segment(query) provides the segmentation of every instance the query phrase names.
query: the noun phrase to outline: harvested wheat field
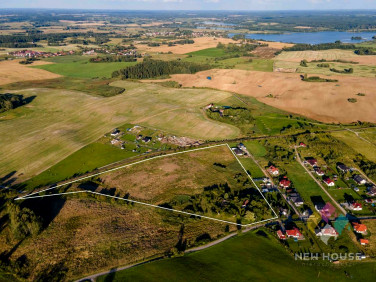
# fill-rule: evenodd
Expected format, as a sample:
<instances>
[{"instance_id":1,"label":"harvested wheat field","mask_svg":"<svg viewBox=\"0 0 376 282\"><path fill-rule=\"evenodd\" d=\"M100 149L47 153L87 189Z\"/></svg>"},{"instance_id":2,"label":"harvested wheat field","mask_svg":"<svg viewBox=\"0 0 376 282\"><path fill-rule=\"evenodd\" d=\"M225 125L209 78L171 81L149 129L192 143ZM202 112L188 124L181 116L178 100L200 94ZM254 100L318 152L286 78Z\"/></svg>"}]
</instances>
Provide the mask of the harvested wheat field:
<instances>
[{"instance_id":1,"label":"harvested wheat field","mask_svg":"<svg viewBox=\"0 0 376 282\"><path fill-rule=\"evenodd\" d=\"M135 44L137 48L143 51L152 52L171 52L177 54L184 54L204 49L216 47L218 43L228 44L230 43L234 43L235 41L231 39L227 38L202 37L198 38L194 38L195 43L193 44L186 44L182 45L170 46L164 45L156 47L150 47L146 45L139 44Z\"/></svg>"},{"instance_id":2,"label":"harvested wheat field","mask_svg":"<svg viewBox=\"0 0 376 282\"><path fill-rule=\"evenodd\" d=\"M309 61L314 60L319 60L323 59L328 60L348 60L355 61L354 58L358 58L363 57L355 54L350 50L345 50L334 49L330 50L312 51L313 50L305 51L293 51L283 52L276 57L276 60L299 62L304 59Z\"/></svg>"},{"instance_id":3,"label":"harvested wheat field","mask_svg":"<svg viewBox=\"0 0 376 282\"><path fill-rule=\"evenodd\" d=\"M258 41L259 43L264 44L268 44L268 47L271 48L277 49L281 49L285 47L291 47L295 45L295 44L279 42L267 41Z\"/></svg>"},{"instance_id":4,"label":"harvested wheat field","mask_svg":"<svg viewBox=\"0 0 376 282\"><path fill-rule=\"evenodd\" d=\"M19 64L19 60L13 60L11 61L6 61L0 62L0 85L2 85L20 81L37 80L46 79L50 79L60 77L60 75L56 74L40 69L31 68L27 65ZM50 62L37 61L32 64L34 67L35 65L50 64Z\"/></svg>"},{"instance_id":5,"label":"harvested wheat field","mask_svg":"<svg viewBox=\"0 0 376 282\"><path fill-rule=\"evenodd\" d=\"M191 75L183 74L173 75L170 80L174 80L186 87L206 87L219 89L229 91L254 97L267 104L283 110L301 115L324 122L347 123L361 121L376 122L375 110L376 106L375 78L334 76L330 76L331 79L338 79L338 82L305 82L300 79L300 75L287 73L272 73L237 70L223 70L215 69ZM347 98L357 98L357 103L350 103ZM356 95L359 91L367 95L362 97ZM273 97L266 97L270 93ZM211 80L206 79L211 76Z\"/></svg>"}]
</instances>

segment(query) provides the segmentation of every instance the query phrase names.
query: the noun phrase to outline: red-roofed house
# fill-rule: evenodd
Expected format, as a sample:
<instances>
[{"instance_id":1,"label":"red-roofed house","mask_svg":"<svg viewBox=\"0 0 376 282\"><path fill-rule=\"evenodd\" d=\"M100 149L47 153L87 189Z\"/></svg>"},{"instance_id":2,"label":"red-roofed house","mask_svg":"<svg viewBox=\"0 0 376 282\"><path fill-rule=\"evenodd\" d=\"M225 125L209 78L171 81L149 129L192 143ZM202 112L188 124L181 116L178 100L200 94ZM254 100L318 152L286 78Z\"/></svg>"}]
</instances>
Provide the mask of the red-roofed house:
<instances>
[{"instance_id":1,"label":"red-roofed house","mask_svg":"<svg viewBox=\"0 0 376 282\"><path fill-rule=\"evenodd\" d=\"M315 168L315 171L318 176L324 176L325 175L324 171L323 171L319 168L317 168L319 167Z\"/></svg>"},{"instance_id":2,"label":"red-roofed house","mask_svg":"<svg viewBox=\"0 0 376 282\"><path fill-rule=\"evenodd\" d=\"M278 238L281 240L285 240L286 239L286 235L282 233L284 232L280 231L282 230L278 230L277 233Z\"/></svg>"},{"instance_id":3,"label":"red-roofed house","mask_svg":"<svg viewBox=\"0 0 376 282\"><path fill-rule=\"evenodd\" d=\"M306 160L312 167L317 166L317 160L313 158L308 159Z\"/></svg>"},{"instance_id":4,"label":"red-roofed house","mask_svg":"<svg viewBox=\"0 0 376 282\"><path fill-rule=\"evenodd\" d=\"M276 176L280 175L279 174L279 169L271 165L268 169L268 171L271 175Z\"/></svg>"},{"instance_id":5,"label":"red-roofed house","mask_svg":"<svg viewBox=\"0 0 376 282\"><path fill-rule=\"evenodd\" d=\"M286 234L288 238L302 238L303 236L300 232L298 228L294 227L294 228L290 230L286 230Z\"/></svg>"},{"instance_id":6,"label":"red-roofed house","mask_svg":"<svg viewBox=\"0 0 376 282\"><path fill-rule=\"evenodd\" d=\"M335 184L333 180L328 177L323 180L327 186L334 186Z\"/></svg>"},{"instance_id":7,"label":"red-roofed house","mask_svg":"<svg viewBox=\"0 0 376 282\"><path fill-rule=\"evenodd\" d=\"M354 231L358 233L365 234L367 233L367 229L366 225L363 224L353 223Z\"/></svg>"},{"instance_id":8,"label":"red-roofed house","mask_svg":"<svg viewBox=\"0 0 376 282\"><path fill-rule=\"evenodd\" d=\"M355 211L359 211L362 210L362 204L360 203L355 202L355 203L350 204L350 209Z\"/></svg>"},{"instance_id":9,"label":"red-roofed house","mask_svg":"<svg viewBox=\"0 0 376 282\"><path fill-rule=\"evenodd\" d=\"M290 187L291 183L291 181L289 181L286 177L282 179L279 183L280 186L286 189Z\"/></svg>"},{"instance_id":10,"label":"red-roofed house","mask_svg":"<svg viewBox=\"0 0 376 282\"><path fill-rule=\"evenodd\" d=\"M302 142L300 142L299 145L301 147L306 147L306 144Z\"/></svg>"},{"instance_id":11,"label":"red-roofed house","mask_svg":"<svg viewBox=\"0 0 376 282\"><path fill-rule=\"evenodd\" d=\"M364 245L368 245L369 244L369 240L365 239L360 239L360 244L364 246Z\"/></svg>"}]
</instances>

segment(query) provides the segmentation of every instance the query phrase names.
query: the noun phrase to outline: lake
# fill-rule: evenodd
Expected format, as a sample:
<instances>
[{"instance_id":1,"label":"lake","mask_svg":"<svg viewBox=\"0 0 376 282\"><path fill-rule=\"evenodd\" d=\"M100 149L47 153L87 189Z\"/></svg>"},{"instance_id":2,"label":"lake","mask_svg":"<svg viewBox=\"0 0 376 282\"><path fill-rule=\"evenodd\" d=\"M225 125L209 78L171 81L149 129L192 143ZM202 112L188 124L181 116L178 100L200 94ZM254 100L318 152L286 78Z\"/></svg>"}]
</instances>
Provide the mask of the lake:
<instances>
[{"instance_id":1,"label":"lake","mask_svg":"<svg viewBox=\"0 0 376 282\"><path fill-rule=\"evenodd\" d=\"M333 43L338 40L345 43L358 43L371 40L373 36L376 36L376 31L372 32L351 32L329 31L324 31L322 32L296 32L277 34L246 34L246 38L253 39L269 41L283 42L288 43L301 43L312 44L329 43ZM351 37L361 37L361 40L352 40ZM230 38L236 34L229 34Z\"/></svg>"}]
</instances>

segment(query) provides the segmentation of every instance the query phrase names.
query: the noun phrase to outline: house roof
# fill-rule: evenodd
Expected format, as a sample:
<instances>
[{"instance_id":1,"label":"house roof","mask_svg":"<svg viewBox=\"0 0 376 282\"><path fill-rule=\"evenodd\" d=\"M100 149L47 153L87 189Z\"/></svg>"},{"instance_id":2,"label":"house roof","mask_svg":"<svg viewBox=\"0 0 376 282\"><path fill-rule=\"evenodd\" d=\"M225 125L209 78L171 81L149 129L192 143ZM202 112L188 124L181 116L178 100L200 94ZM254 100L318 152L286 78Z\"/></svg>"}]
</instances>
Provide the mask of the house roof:
<instances>
[{"instance_id":1,"label":"house roof","mask_svg":"<svg viewBox=\"0 0 376 282\"><path fill-rule=\"evenodd\" d=\"M327 224L321 229L322 234L325 235L338 235L338 233L331 225Z\"/></svg>"},{"instance_id":2,"label":"house roof","mask_svg":"<svg viewBox=\"0 0 376 282\"><path fill-rule=\"evenodd\" d=\"M280 185L284 186L285 187L289 187L291 185L291 181L290 181L287 179L283 179L280 181Z\"/></svg>"},{"instance_id":3,"label":"house roof","mask_svg":"<svg viewBox=\"0 0 376 282\"><path fill-rule=\"evenodd\" d=\"M369 240L365 239L360 239L360 243L363 244L369 244Z\"/></svg>"},{"instance_id":4,"label":"house roof","mask_svg":"<svg viewBox=\"0 0 376 282\"><path fill-rule=\"evenodd\" d=\"M360 203L356 203L358 202L352 204L353 209L354 208L362 208L362 204Z\"/></svg>"},{"instance_id":5,"label":"house roof","mask_svg":"<svg viewBox=\"0 0 376 282\"><path fill-rule=\"evenodd\" d=\"M367 230L367 229L366 225L363 224L353 223L354 230L357 232L366 232Z\"/></svg>"},{"instance_id":6,"label":"house roof","mask_svg":"<svg viewBox=\"0 0 376 282\"><path fill-rule=\"evenodd\" d=\"M324 181L325 183L330 184L330 183L334 183L334 181L333 180L329 178L325 178Z\"/></svg>"},{"instance_id":7,"label":"house roof","mask_svg":"<svg viewBox=\"0 0 376 282\"><path fill-rule=\"evenodd\" d=\"M271 165L269 168L270 171L274 172L275 171L279 171L279 169Z\"/></svg>"},{"instance_id":8,"label":"house roof","mask_svg":"<svg viewBox=\"0 0 376 282\"><path fill-rule=\"evenodd\" d=\"M301 234L298 228L294 227L294 228L290 230L286 230L286 234L289 236L297 237L301 236Z\"/></svg>"},{"instance_id":9,"label":"house roof","mask_svg":"<svg viewBox=\"0 0 376 282\"><path fill-rule=\"evenodd\" d=\"M280 229L279 231L278 229L277 234L279 238L285 238L285 236Z\"/></svg>"},{"instance_id":10,"label":"house roof","mask_svg":"<svg viewBox=\"0 0 376 282\"><path fill-rule=\"evenodd\" d=\"M317 160L313 158L309 159L307 159L307 162L312 165L317 164Z\"/></svg>"}]
</instances>

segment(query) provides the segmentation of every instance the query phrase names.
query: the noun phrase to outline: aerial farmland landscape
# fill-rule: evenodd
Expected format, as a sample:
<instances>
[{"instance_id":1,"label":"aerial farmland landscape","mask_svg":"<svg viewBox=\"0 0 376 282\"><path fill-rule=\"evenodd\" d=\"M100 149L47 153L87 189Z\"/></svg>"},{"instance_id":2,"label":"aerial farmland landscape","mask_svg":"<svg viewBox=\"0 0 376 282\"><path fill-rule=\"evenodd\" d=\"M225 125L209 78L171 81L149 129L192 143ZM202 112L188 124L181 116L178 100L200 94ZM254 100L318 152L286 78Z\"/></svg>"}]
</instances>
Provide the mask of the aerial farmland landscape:
<instances>
[{"instance_id":1,"label":"aerial farmland landscape","mask_svg":"<svg viewBox=\"0 0 376 282\"><path fill-rule=\"evenodd\" d=\"M74 1L15 0L0 3L0 281L334 281L375 281L376 273L376 4L372 1L269 0L199 1L150 0Z\"/></svg>"}]
</instances>

